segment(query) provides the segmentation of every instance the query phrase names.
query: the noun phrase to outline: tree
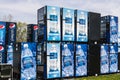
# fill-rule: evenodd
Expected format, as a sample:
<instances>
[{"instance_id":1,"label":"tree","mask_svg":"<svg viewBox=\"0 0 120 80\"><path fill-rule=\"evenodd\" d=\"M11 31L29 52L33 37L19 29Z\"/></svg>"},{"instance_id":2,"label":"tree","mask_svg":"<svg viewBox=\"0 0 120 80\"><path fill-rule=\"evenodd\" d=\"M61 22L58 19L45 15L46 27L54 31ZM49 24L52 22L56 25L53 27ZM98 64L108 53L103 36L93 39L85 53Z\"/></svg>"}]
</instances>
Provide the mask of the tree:
<instances>
[{"instance_id":1,"label":"tree","mask_svg":"<svg viewBox=\"0 0 120 80\"><path fill-rule=\"evenodd\" d=\"M18 22L17 25L17 42L26 42L27 38L27 24L26 23Z\"/></svg>"}]
</instances>

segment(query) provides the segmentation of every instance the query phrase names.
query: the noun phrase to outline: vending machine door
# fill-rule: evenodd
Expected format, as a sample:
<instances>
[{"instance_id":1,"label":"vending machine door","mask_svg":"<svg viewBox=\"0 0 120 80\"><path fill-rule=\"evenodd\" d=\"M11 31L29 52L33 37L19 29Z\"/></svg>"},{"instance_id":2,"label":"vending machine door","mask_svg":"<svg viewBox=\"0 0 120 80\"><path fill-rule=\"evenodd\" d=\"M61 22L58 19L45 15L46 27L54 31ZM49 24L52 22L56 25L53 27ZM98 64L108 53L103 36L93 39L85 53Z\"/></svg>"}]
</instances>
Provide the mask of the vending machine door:
<instances>
[{"instance_id":1,"label":"vending machine door","mask_svg":"<svg viewBox=\"0 0 120 80\"><path fill-rule=\"evenodd\" d=\"M21 80L36 80L36 43L34 43L22 42L21 45Z\"/></svg>"},{"instance_id":2,"label":"vending machine door","mask_svg":"<svg viewBox=\"0 0 120 80\"><path fill-rule=\"evenodd\" d=\"M61 75L61 70L60 65L61 67L61 63L60 60L61 62L60 57L60 43L47 43L47 79L60 78L61 77L60 73Z\"/></svg>"},{"instance_id":3,"label":"vending machine door","mask_svg":"<svg viewBox=\"0 0 120 80\"><path fill-rule=\"evenodd\" d=\"M110 16L110 43L118 43L118 17L112 16Z\"/></svg>"},{"instance_id":4,"label":"vending machine door","mask_svg":"<svg viewBox=\"0 0 120 80\"><path fill-rule=\"evenodd\" d=\"M75 65L76 65L75 68L75 76L77 77L82 76L86 76L87 74L87 50L88 52L87 48L88 50L87 44L76 44L76 55L75 59L76 57L75 62L76 62Z\"/></svg>"},{"instance_id":5,"label":"vending machine door","mask_svg":"<svg viewBox=\"0 0 120 80\"><path fill-rule=\"evenodd\" d=\"M59 7L51 6L47 6L47 40L50 41L60 41L61 39L61 27L60 24L61 26L60 21L60 8Z\"/></svg>"},{"instance_id":6,"label":"vending machine door","mask_svg":"<svg viewBox=\"0 0 120 80\"><path fill-rule=\"evenodd\" d=\"M106 44L102 45L104 44L101 45L100 58L100 70L101 74L104 74L109 73L109 46Z\"/></svg>"},{"instance_id":7,"label":"vending machine door","mask_svg":"<svg viewBox=\"0 0 120 80\"><path fill-rule=\"evenodd\" d=\"M77 10L77 21L76 34L77 37L76 38L78 42L87 42L88 40L88 12L79 10Z\"/></svg>"},{"instance_id":8,"label":"vending machine door","mask_svg":"<svg viewBox=\"0 0 120 80\"><path fill-rule=\"evenodd\" d=\"M118 71L118 48L117 44L114 44L110 45L110 59L109 57L110 63L110 73L114 73Z\"/></svg>"},{"instance_id":9,"label":"vending machine door","mask_svg":"<svg viewBox=\"0 0 120 80\"><path fill-rule=\"evenodd\" d=\"M74 75L74 45L71 43L63 43L62 46L62 77L73 77Z\"/></svg>"}]
</instances>

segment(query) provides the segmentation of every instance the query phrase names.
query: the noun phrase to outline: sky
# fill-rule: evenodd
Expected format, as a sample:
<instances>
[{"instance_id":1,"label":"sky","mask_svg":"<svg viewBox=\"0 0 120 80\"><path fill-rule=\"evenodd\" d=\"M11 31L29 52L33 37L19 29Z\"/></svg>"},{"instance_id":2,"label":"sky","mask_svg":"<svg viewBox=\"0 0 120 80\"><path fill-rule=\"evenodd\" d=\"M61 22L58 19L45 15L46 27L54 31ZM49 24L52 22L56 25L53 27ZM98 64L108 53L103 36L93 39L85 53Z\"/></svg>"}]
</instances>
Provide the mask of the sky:
<instances>
[{"instance_id":1,"label":"sky","mask_svg":"<svg viewBox=\"0 0 120 80\"><path fill-rule=\"evenodd\" d=\"M46 5L55 6L68 8L82 10L94 12L101 13L102 16L107 15L112 15L119 16L120 18L120 5L119 7L120 0L0 0L0 21L3 21L3 16L6 16L10 14L13 16L13 21L17 21L18 23L18 21L25 22L29 24L31 23L32 24L36 24L37 22L37 10L42 7Z\"/></svg>"}]
</instances>

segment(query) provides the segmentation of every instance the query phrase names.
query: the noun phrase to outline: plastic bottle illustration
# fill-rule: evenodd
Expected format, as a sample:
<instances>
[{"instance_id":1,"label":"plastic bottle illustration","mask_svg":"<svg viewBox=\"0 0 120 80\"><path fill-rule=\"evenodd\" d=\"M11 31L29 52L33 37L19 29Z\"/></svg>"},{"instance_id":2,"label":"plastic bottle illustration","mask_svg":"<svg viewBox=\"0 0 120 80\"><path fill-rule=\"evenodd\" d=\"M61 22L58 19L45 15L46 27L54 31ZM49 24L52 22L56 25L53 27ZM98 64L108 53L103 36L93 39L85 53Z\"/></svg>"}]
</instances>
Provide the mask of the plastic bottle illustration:
<instances>
[{"instance_id":1,"label":"plastic bottle illustration","mask_svg":"<svg viewBox=\"0 0 120 80\"><path fill-rule=\"evenodd\" d=\"M83 12L82 11L79 17L79 36L86 36L86 19L85 21L86 17L85 19L85 13Z\"/></svg>"},{"instance_id":2,"label":"plastic bottle illustration","mask_svg":"<svg viewBox=\"0 0 120 80\"><path fill-rule=\"evenodd\" d=\"M72 29L72 20L71 11L69 10L67 10L65 18L65 34L68 35L72 35L73 34Z\"/></svg>"},{"instance_id":3,"label":"plastic bottle illustration","mask_svg":"<svg viewBox=\"0 0 120 80\"><path fill-rule=\"evenodd\" d=\"M28 44L24 44L23 47L24 48L22 52L22 63L21 63L23 71L22 69L22 76L26 79L21 79L24 80L34 80L36 76L35 64L34 61L32 51L29 49Z\"/></svg>"},{"instance_id":4,"label":"plastic bottle illustration","mask_svg":"<svg viewBox=\"0 0 120 80\"><path fill-rule=\"evenodd\" d=\"M117 56L113 46L111 46L110 55L110 72L116 72L117 70Z\"/></svg>"},{"instance_id":5,"label":"plastic bottle illustration","mask_svg":"<svg viewBox=\"0 0 120 80\"><path fill-rule=\"evenodd\" d=\"M109 65L108 58L107 51L106 51L104 46L101 46L101 73L105 73L109 72Z\"/></svg>"},{"instance_id":6,"label":"plastic bottle illustration","mask_svg":"<svg viewBox=\"0 0 120 80\"><path fill-rule=\"evenodd\" d=\"M76 75L79 75L77 76L82 75L86 75L87 73L87 63L86 56L82 48L81 49L81 45L79 45L77 46L76 57L76 62L77 60L76 64L76 68L77 66L76 71Z\"/></svg>"},{"instance_id":7,"label":"plastic bottle illustration","mask_svg":"<svg viewBox=\"0 0 120 80\"><path fill-rule=\"evenodd\" d=\"M72 76L73 74L73 67L72 56L71 52L68 47L66 43L64 46L63 57L63 75L66 76Z\"/></svg>"},{"instance_id":8,"label":"plastic bottle illustration","mask_svg":"<svg viewBox=\"0 0 120 80\"><path fill-rule=\"evenodd\" d=\"M9 64L13 64L13 48L10 44L8 47L7 56L7 63Z\"/></svg>"},{"instance_id":9,"label":"plastic bottle illustration","mask_svg":"<svg viewBox=\"0 0 120 80\"><path fill-rule=\"evenodd\" d=\"M50 15L50 33L58 33L58 16L56 10L56 8L54 7L52 7L52 11Z\"/></svg>"},{"instance_id":10,"label":"plastic bottle illustration","mask_svg":"<svg viewBox=\"0 0 120 80\"><path fill-rule=\"evenodd\" d=\"M51 49L50 50L50 60L49 58L50 66L50 72L58 71L58 64L57 66L58 59L58 55L57 50L55 45L52 45Z\"/></svg>"},{"instance_id":11,"label":"plastic bottle illustration","mask_svg":"<svg viewBox=\"0 0 120 80\"><path fill-rule=\"evenodd\" d=\"M117 32L117 25L115 21L114 17L111 17L110 25L111 27L111 41L113 42L117 42L118 37L117 34L118 30Z\"/></svg>"}]
</instances>

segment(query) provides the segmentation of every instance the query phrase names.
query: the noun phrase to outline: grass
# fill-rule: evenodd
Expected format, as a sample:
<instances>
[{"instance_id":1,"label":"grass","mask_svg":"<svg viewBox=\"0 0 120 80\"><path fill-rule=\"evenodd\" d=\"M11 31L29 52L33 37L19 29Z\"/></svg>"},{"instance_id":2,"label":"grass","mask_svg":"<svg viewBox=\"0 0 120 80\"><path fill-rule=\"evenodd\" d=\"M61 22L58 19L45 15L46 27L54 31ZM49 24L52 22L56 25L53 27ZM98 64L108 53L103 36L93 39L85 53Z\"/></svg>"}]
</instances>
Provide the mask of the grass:
<instances>
[{"instance_id":1,"label":"grass","mask_svg":"<svg viewBox=\"0 0 120 80\"><path fill-rule=\"evenodd\" d=\"M118 74L113 74L105 75L93 76L88 77L78 78L72 79L75 80L120 80L120 73L116 73Z\"/></svg>"}]
</instances>

